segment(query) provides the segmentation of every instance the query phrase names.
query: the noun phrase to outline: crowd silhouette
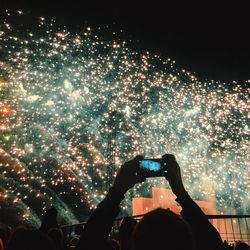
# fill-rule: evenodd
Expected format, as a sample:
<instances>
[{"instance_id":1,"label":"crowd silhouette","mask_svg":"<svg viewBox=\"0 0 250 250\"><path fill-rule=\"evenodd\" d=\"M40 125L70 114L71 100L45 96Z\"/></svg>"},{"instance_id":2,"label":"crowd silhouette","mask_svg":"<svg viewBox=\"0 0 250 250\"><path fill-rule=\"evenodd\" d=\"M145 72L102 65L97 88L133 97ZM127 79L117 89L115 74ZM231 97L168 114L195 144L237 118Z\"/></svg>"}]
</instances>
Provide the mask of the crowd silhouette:
<instances>
[{"instance_id":1,"label":"crowd silhouette","mask_svg":"<svg viewBox=\"0 0 250 250\"><path fill-rule=\"evenodd\" d=\"M43 219L39 229L30 229L23 226L19 226L13 229L6 225L0 223L0 250L66 250L68 249L81 250L173 250L241 250L250 249L250 248L245 242L237 242L234 244L228 244L225 240L224 242L216 229L208 220L205 214L200 208L192 199L185 188L182 180L180 167L175 159L174 155L166 154L161 158L161 164L168 167L164 178L168 181L173 192L177 196L176 201L182 208L181 215L178 215L168 209L158 208L146 214L138 221L132 217L125 217L120 221L118 233L112 232L112 228L120 210L119 206L126 192L138 183L144 182L147 178L142 173L139 166L143 156L136 156L134 159L123 164L119 170L112 186L104 199L93 212L84 227L70 235L65 235L62 230L57 220L57 210L53 207L48 210Z\"/></svg>"}]
</instances>

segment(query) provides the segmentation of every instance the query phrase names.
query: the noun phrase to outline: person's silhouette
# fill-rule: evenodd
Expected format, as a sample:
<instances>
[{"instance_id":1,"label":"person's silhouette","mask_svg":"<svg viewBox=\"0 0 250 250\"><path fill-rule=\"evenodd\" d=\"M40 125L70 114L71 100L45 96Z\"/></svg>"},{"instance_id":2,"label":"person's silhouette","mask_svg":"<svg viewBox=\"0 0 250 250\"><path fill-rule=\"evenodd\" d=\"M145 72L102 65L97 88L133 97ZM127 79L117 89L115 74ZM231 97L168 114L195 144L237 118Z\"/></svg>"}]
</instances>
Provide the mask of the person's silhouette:
<instances>
[{"instance_id":1,"label":"person's silhouette","mask_svg":"<svg viewBox=\"0 0 250 250\"><path fill-rule=\"evenodd\" d=\"M43 233L48 233L49 230L53 228L58 228L59 226L57 220L57 215L58 213L56 208L55 207L51 207L46 213L44 216L44 217L41 224L40 231L45 232Z\"/></svg>"},{"instance_id":2,"label":"person's silhouette","mask_svg":"<svg viewBox=\"0 0 250 250\"><path fill-rule=\"evenodd\" d=\"M153 250L165 249L178 250L182 249L189 250L218 250L222 249L222 241L220 235L216 230L209 222L206 216L195 202L190 197L184 187L182 180L180 168L173 155L166 154L162 158L161 164L166 165L168 169L166 176L166 180L168 180L172 190L177 197L176 201L182 206L182 217L166 209L158 209L145 215L135 228L132 239L133 250ZM76 249L78 250L82 249L86 250L91 249L109 249L106 243L114 221L119 212L119 204L124 198L124 194L137 183L145 181L145 177L140 173L139 163L144 157L138 156L123 165L118 172L113 185L110 189L105 199L100 203L92 214L84 229Z\"/></svg>"}]
</instances>

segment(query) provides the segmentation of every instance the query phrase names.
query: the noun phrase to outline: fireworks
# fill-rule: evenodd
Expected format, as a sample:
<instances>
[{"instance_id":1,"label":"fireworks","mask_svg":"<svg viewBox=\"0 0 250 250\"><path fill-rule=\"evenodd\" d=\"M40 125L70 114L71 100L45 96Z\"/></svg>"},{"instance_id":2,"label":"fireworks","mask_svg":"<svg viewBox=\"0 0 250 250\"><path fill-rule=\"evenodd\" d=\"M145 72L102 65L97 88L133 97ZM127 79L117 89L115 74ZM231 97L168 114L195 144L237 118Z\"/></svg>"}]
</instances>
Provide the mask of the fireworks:
<instances>
[{"instance_id":1,"label":"fireworks","mask_svg":"<svg viewBox=\"0 0 250 250\"><path fill-rule=\"evenodd\" d=\"M104 41L88 27L77 33L56 24L54 20L47 21L42 17L30 28L23 24L12 24L10 12L6 12L7 17L0 25L0 44L2 53L0 59L1 71L0 94L1 166L1 187L0 202L18 207L23 219L32 218L36 224L45 208L52 203L59 209L64 220L67 223L83 220L105 195L106 160L109 112L117 111L117 136L116 159L118 166L138 154L143 154L147 157L159 157L166 153L174 153L181 166L185 185L194 198L214 199L219 211L228 212L232 211L245 212L250 209L248 188L249 182L249 117L250 107L248 82L240 83L234 82L230 84L212 81L201 81L187 71L178 69L172 59L163 59L148 52L142 53L134 51L123 41L116 40ZM147 195L152 185L167 186L166 180L155 178L137 186L133 191L134 196ZM130 193L122 206L124 211L130 210Z\"/></svg>"}]
</instances>

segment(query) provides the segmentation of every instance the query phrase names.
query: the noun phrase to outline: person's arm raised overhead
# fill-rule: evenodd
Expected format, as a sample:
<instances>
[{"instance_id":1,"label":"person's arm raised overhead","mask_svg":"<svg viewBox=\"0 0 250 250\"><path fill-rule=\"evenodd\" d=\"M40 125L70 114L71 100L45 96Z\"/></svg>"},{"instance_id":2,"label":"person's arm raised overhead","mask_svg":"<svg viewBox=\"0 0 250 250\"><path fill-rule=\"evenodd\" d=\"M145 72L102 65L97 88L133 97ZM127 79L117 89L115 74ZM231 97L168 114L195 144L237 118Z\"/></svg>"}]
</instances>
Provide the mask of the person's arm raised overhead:
<instances>
[{"instance_id":1,"label":"person's arm raised overhead","mask_svg":"<svg viewBox=\"0 0 250 250\"><path fill-rule=\"evenodd\" d=\"M105 249L105 245L113 225L113 223L120 210L119 206L120 202L124 199L124 194L137 183L144 181L145 179L137 174L139 166L139 162L142 158L142 156L136 156L133 160L129 161L122 165L118 172L113 184L104 200L100 203L90 217L85 227L76 250L84 249L85 250L92 249L90 250L101 249Z\"/></svg>"},{"instance_id":2,"label":"person's arm raised overhead","mask_svg":"<svg viewBox=\"0 0 250 250\"><path fill-rule=\"evenodd\" d=\"M222 249L222 240L218 232L208 220L205 214L200 208L192 199L189 195L184 186L181 175L181 170L179 165L176 160L174 155L167 154L162 157L162 163L167 169L167 173L165 177L168 181L174 194L175 194L177 198L176 201L180 204L183 209L181 213L182 215L188 222L192 228L197 245L197 249L208 250L212 250L210 249L217 250Z\"/></svg>"}]
</instances>

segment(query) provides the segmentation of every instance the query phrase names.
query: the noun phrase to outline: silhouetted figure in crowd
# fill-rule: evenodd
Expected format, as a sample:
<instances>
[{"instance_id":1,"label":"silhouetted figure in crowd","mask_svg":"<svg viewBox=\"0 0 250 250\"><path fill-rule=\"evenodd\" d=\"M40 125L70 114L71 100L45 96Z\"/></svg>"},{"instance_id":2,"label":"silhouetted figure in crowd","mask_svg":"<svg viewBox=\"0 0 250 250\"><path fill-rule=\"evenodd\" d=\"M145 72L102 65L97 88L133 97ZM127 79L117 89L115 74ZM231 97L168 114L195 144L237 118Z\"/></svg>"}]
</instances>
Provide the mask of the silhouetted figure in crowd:
<instances>
[{"instance_id":1,"label":"silhouetted figure in crowd","mask_svg":"<svg viewBox=\"0 0 250 250\"><path fill-rule=\"evenodd\" d=\"M222 249L222 241L220 236L216 229L210 224L206 216L196 203L193 201L186 191L182 181L180 168L173 155L166 154L162 158L162 164L167 164L168 170L167 176L165 176L169 183L173 192L177 197L176 201L182 206L182 217L164 209L159 209L146 214L136 227L132 238L133 250L180 250L218 250ZM119 205L124 198L124 194L137 183L145 181L145 177L140 174L139 162L143 157L137 156L136 158L124 164L118 172L113 185L110 189L105 199L100 203L92 214L87 223L82 234L76 250L85 250L110 249L107 243L107 240L112 228L113 223L120 210ZM146 240L147 244L144 243Z\"/></svg>"},{"instance_id":2,"label":"silhouetted figure in crowd","mask_svg":"<svg viewBox=\"0 0 250 250\"><path fill-rule=\"evenodd\" d=\"M8 226L3 223L0 222L0 250L4 249L4 248L7 244L8 240L10 236L11 231L11 227Z\"/></svg>"},{"instance_id":3,"label":"silhouetted figure in crowd","mask_svg":"<svg viewBox=\"0 0 250 250\"><path fill-rule=\"evenodd\" d=\"M61 229L59 228L50 228L48 232L48 236L52 239L55 245L56 250L62 250L64 249L63 244L63 233Z\"/></svg>"},{"instance_id":4,"label":"silhouetted figure in crowd","mask_svg":"<svg viewBox=\"0 0 250 250\"><path fill-rule=\"evenodd\" d=\"M239 241L237 242L236 242L235 246L235 250L250 250L250 246L247 244L243 242Z\"/></svg>"},{"instance_id":5,"label":"silhouetted figure in crowd","mask_svg":"<svg viewBox=\"0 0 250 250\"><path fill-rule=\"evenodd\" d=\"M190 249L194 250L194 241L191 229L189 225L181 217L169 210L159 208L146 214L142 219L136 228L134 235L134 243L135 249L139 250L154 249L173 249L177 250Z\"/></svg>"},{"instance_id":6,"label":"silhouetted figure in crowd","mask_svg":"<svg viewBox=\"0 0 250 250\"><path fill-rule=\"evenodd\" d=\"M120 249L123 250L132 250L132 236L134 229L137 224L137 221L132 217L131 217L128 216L123 218L119 227L119 236L118 234L119 239Z\"/></svg>"},{"instance_id":7,"label":"silhouetted figure in crowd","mask_svg":"<svg viewBox=\"0 0 250 250\"><path fill-rule=\"evenodd\" d=\"M10 235L10 237L9 241L13 240L14 238L18 237L18 235L22 234L20 233L27 230L27 228L25 226L21 225L16 227L12 230L12 231Z\"/></svg>"},{"instance_id":8,"label":"silhouetted figure in crowd","mask_svg":"<svg viewBox=\"0 0 250 250\"><path fill-rule=\"evenodd\" d=\"M6 250L56 250L54 245L51 239L45 234L38 230L29 230L22 228L23 229L19 229L13 233L7 246Z\"/></svg>"},{"instance_id":9,"label":"silhouetted figure in crowd","mask_svg":"<svg viewBox=\"0 0 250 250\"><path fill-rule=\"evenodd\" d=\"M58 213L55 207L51 207L46 213L44 216L40 229L40 231L45 232L43 233L48 233L49 230L53 228L59 228L59 226L57 220L57 215Z\"/></svg>"},{"instance_id":10,"label":"silhouetted figure in crowd","mask_svg":"<svg viewBox=\"0 0 250 250\"><path fill-rule=\"evenodd\" d=\"M225 239L223 242L223 250L234 250L234 244L228 243Z\"/></svg>"}]
</instances>

